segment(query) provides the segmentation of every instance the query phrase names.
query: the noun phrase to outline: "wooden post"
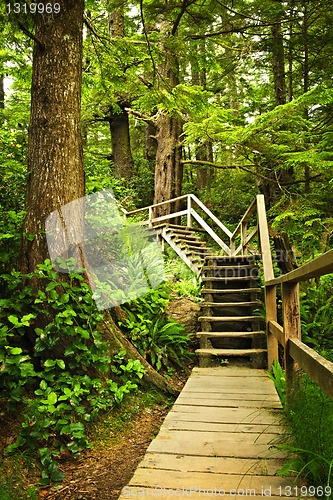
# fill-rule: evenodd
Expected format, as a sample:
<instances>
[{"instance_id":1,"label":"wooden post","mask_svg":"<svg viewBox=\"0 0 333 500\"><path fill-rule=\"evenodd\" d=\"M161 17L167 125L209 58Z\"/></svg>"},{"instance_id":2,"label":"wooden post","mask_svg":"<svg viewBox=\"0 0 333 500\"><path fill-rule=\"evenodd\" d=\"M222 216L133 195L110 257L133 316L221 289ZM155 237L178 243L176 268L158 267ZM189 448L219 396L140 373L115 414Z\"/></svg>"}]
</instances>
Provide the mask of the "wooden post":
<instances>
[{"instance_id":1,"label":"wooden post","mask_svg":"<svg viewBox=\"0 0 333 500\"><path fill-rule=\"evenodd\" d=\"M148 210L149 210L149 227L152 227L153 211L152 207L150 206Z\"/></svg>"},{"instance_id":2,"label":"wooden post","mask_svg":"<svg viewBox=\"0 0 333 500\"><path fill-rule=\"evenodd\" d=\"M269 321L277 321L276 295L276 286L275 285L271 286L265 286L265 294L266 316L266 322L267 344L268 364L268 368L271 372L274 359L278 360L278 341L274 336L269 330Z\"/></svg>"},{"instance_id":3,"label":"wooden post","mask_svg":"<svg viewBox=\"0 0 333 500\"><path fill-rule=\"evenodd\" d=\"M285 339L285 352L284 356L285 366L287 402L290 398L294 376L297 369L297 365L289 353L289 338L295 338L301 340L300 306L299 297L299 283L289 282L284 282L282 285L282 296L283 318L283 324Z\"/></svg>"},{"instance_id":4,"label":"wooden post","mask_svg":"<svg viewBox=\"0 0 333 500\"><path fill-rule=\"evenodd\" d=\"M272 262L268 229L265 206L263 195L257 195L258 231L259 229L258 240L260 244L261 254L265 281L268 281L274 278L274 274ZM265 294L266 316L266 321L276 321L277 317L276 306L276 287L269 287L265 286ZM267 325L267 339L268 361L268 366L270 370L274 359L278 359L278 340L269 332L268 323Z\"/></svg>"},{"instance_id":5,"label":"wooden post","mask_svg":"<svg viewBox=\"0 0 333 500\"><path fill-rule=\"evenodd\" d=\"M235 244L235 240L232 238L230 238L230 255L232 256L235 252L236 249Z\"/></svg>"},{"instance_id":6,"label":"wooden post","mask_svg":"<svg viewBox=\"0 0 333 500\"><path fill-rule=\"evenodd\" d=\"M191 209L192 207L191 199L191 195L188 195L187 200L187 225L188 227L192 227Z\"/></svg>"},{"instance_id":7,"label":"wooden post","mask_svg":"<svg viewBox=\"0 0 333 500\"><path fill-rule=\"evenodd\" d=\"M247 222L243 222L241 225L241 239L242 251L242 255L245 256L248 254L247 249L245 243L247 235Z\"/></svg>"}]
</instances>

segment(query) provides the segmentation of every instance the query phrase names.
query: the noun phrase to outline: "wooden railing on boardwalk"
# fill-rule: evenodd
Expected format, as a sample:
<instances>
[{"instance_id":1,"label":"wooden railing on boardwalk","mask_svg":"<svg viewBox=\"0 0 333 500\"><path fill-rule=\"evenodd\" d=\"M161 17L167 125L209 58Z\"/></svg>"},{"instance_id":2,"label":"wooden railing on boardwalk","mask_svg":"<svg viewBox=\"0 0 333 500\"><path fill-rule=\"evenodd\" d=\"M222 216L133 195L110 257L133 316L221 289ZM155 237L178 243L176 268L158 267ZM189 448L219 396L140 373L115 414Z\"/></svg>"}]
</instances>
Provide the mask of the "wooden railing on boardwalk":
<instances>
[{"instance_id":1,"label":"wooden railing on boardwalk","mask_svg":"<svg viewBox=\"0 0 333 500\"><path fill-rule=\"evenodd\" d=\"M277 278L274 275L266 214L263 195L258 195L248 209L238 225L232 236L230 245L232 254L246 255L249 248L253 254L256 250L248 244L258 235L258 246L262 260L265 285L266 324L268 359L268 366L270 370L274 360L278 358L278 342L284 347L284 360L286 376L287 396L289 398L295 371L300 368L309 375L314 382L333 400L333 364L321 356L301 341L300 301L299 296L299 282L328 274L333 273L333 249L315 259L292 271ZM277 323L277 310L276 289L280 284L282 288L283 327ZM247 235L247 225L254 212L257 211L257 224ZM241 243L236 250L234 242L237 235L241 235Z\"/></svg>"},{"instance_id":2,"label":"wooden railing on boardwalk","mask_svg":"<svg viewBox=\"0 0 333 500\"><path fill-rule=\"evenodd\" d=\"M284 347L284 356L287 390L287 397L289 396L293 378L297 369L301 368L333 401L333 364L304 344L301 340L300 306L299 293L299 282L328 274L333 273L333 249L308 263L278 278L274 278L274 274L264 199L264 195L257 195L247 210L232 234L195 195L189 194L154 205L129 212L123 211L126 217L148 211L148 218L140 223L151 227L158 223L165 222L173 218L186 215L187 226L191 226L194 219L201 227L220 247L225 255L231 256L244 255L260 255L262 260L265 285L266 326L267 338L268 366L270 370L274 360L278 358L278 342ZM153 209L159 206L170 204L182 199L187 200L187 209L159 217L153 217ZM195 205L206 214L230 241L229 247L194 209ZM282 286L282 297L283 327L277 323L277 309L276 290L277 286ZM236 241L240 236L240 243L236 249ZM257 248L251 244L257 238Z\"/></svg>"},{"instance_id":3,"label":"wooden railing on boardwalk","mask_svg":"<svg viewBox=\"0 0 333 500\"><path fill-rule=\"evenodd\" d=\"M333 400L333 364L321 356L312 349L305 345L301 340L300 304L299 295L299 282L331 273L333 273L333 250L330 250L317 258L290 272L282 276L265 281L266 296L270 294L275 295L277 286L281 284L282 290L283 327L276 322L276 303L268 305L266 304L267 322L267 332L279 341L284 348L284 354L286 375L287 395L297 367L301 368L305 372L310 376L313 381L317 383L322 390Z\"/></svg>"}]
</instances>

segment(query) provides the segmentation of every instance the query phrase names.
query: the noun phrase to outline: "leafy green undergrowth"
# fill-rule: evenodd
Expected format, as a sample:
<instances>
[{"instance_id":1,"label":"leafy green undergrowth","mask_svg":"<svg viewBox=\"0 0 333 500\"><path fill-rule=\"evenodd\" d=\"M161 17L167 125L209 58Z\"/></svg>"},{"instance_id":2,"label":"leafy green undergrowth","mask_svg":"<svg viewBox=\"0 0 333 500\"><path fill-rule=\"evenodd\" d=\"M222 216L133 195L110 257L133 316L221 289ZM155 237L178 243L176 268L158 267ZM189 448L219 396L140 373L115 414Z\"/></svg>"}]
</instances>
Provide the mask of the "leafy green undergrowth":
<instances>
[{"instance_id":1,"label":"leafy green undergrowth","mask_svg":"<svg viewBox=\"0 0 333 500\"><path fill-rule=\"evenodd\" d=\"M333 361L333 306L333 297L332 293L333 287L333 275L327 275L320 277L319 281L312 281L300 295L301 318L302 330L302 340L329 360Z\"/></svg>"},{"instance_id":2,"label":"leafy green undergrowth","mask_svg":"<svg viewBox=\"0 0 333 500\"><path fill-rule=\"evenodd\" d=\"M170 282L171 289L177 294L191 299L197 301L201 301L201 279L177 256L173 250L169 249L167 251L167 258L165 262L165 271L167 275L171 275L175 281Z\"/></svg>"},{"instance_id":3,"label":"leafy green undergrowth","mask_svg":"<svg viewBox=\"0 0 333 500\"><path fill-rule=\"evenodd\" d=\"M4 293L0 303L0 386L7 400L7 410L14 412L23 409L23 421L16 441L7 447L7 453L15 453L18 449L37 455L43 467L41 484L48 484L53 481L60 481L65 477L58 467L57 459L67 452L77 456L85 449L90 447L86 434L87 424L97 418L100 412L114 407L122 402L124 396L137 388L137 383L143 375L144 369L138 360L124 361L125 352L120 352L111 360L108 354L108 346L98 329L98 323L104 318L96 308L91 290L84 282L81 274L69 273L69 280L59 284L57 272L53 270L50 261L46 261L36 272L25 276L15 271L1 276ZM45 284L35 293L29 283L35 279ZM40 316L48 319L44 328L40 327Z\"/></svg>"},{"instance_id":4,"label":"leafy green undergrowth","mask_svg":"<svg viewBox=\"0 0 333 500\"><path fill-rule=\"evenodd\" d=\"M129 305L124 307L127 314L127 319L119 323L122 328L125 329L126 334L131 342L145 359L159 372L163 367L169 373L173 371L172 363L184 368L184 360L191 360L191 354L188 349L190 337L186 332L183 326L168 317L165 311L169 300L170 291L168 284L163 284L144 296L132 301Z\"/></svg>"},{"instance_id":5,"label":"leafy green undergrowth","mask_svg":"<svg viewBox=\"0 0 333 500\"><path fill-rule=\"evenodd\" d=\"M292 396L287 404L285 398L286 390L284 373L280 365L275 362L273 372L270 377L274 382L285 411L285 420L287 424L285 440L289 443L277 447L288 451L290 458L277 474L284 476L296 475L306 479L308 486L312 488L313 496L327 500L333 499L333 401L305 374L301 372L296 375L292 390Z\"/></svg>"},{"instance_id":6,"label":"leafy green undergrowth","mask_svg":"<svg viewBox=\"0 0 333 500\"><path fill-rule=\"evenodd\" d=\"M290 462L290 470L294 469L301 472L303 477L308 479L309 484L316 486L330 487L331 491L329 495L322 495L323 498L333 498L333 402L306 374L299 374L293 386L292 397L287 407L287 418L293 439L293 446L291 451L296 451L298 458Z\"/></svg>"}]
</instances>

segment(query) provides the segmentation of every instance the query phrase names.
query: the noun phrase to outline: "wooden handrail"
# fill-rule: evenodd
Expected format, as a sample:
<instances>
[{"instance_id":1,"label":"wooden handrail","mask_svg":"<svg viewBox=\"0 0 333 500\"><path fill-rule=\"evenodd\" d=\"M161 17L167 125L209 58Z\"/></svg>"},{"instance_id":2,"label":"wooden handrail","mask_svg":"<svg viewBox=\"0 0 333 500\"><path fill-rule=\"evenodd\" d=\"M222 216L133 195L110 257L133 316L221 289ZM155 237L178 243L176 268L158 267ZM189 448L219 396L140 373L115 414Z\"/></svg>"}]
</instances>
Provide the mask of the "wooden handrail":
<instances>
[{"instance_id":1,"label":"wooden handrail","mask_svg":"<svg viewBox=\"0 0 333 500\"><path fill-rule=\"evenodd\" d=\"M219 245L227 255L247 254L248 249L254 253L255 249L249 243L258 235L259 252L262 258L265 287L266 322L268 361L269 370L271 369L274 359L278 359L278 342L284 347L287 392L287 396L289 400L294 375L298 366L305 371L332 400L333 398L333 365L301 341L299 290L299 282L327 274L333 273L333 250L330 250L319 257L284 275L274 278L274 274L265 206L263 195L257 195L232 234L195 195L189 194L129 212L122 210L126 217L148 210L149 214L148 220L139 223L152 225L157 222L165 221L183 215L187 215L187 225L190 227L194 218L202 227ZM175 202L187 198L187 209L175 213L153 218L153 208ZM205 212L214 222L230 239L230 249L194 209L192 201ZM276 290L277 285L282 285L283 327L277 323L277 313ZM257 225L247 235L247 224L253 214L257 210ZM239 233L241 237L241 245L235 250L235 239Z\"/></svg>"},{"instance_id":2,"label":"wooden handrail","mask_svg":"<svg viewBox=\"0 0 333 500\"><path fill-rule=\"evenodd\" d=\"M191 209L191 214L196 220L207 232L219 245L227 254L228 255L230 255L230 250L228 246L222 241L210 227L196 212L192 207Z\"/></svg>"},{"instance_id":3,"label":"wooden handrail","mask_svg":"<svg viewBox=\"0 0 333 500\"><path fill-rule=\"evenodd\" d=\"M234 231L230 237L232 241L233 240L234 240L236 236L240 233L241 229L243 223L248 221L255 210L257 205L257 198L255 198L248 208L241 220Z\"/></svg>"},{"instance_id":4,"label":"wooden handrail","mask_svg":"<svg viewBox=\"0 0 333 500\"><path fill-rule=\"evenodd\" d=\"M211 218L224 232L229 238L233 235L232 234L226 226L224 226L214 214L193 194L190 194L191 199Z\"/></svg>"},{"instance_id":5,"label":"wooden handrail","mask_svg":"<svg viewBox=\"0 0 333 500\"><path fill-rule=\"evenodd\" d=\"M163 202L138 209L128 212L123 210L125 217L128 217L147 210L149 211L148 220L139 222L138 225L148 225L152 227L154 223L160 222L179 217L183 215L187 215L187 224L190 228L192 224L192 218L196 220L209 235L223 250L228 255L230 255L230 248L202 218L193 208L192 202L196 203L200 209L202 209L229 238L232 234L225 225L221 223L217 217L193 194L188 194ZM183 199L187 199L187 209L158 217L153 218L153 208L168 204Z\"/></svg>"},{"instance_id":6,"label":"wooden handrail","mask_svg":"<svg viewBox=\"0 0 333 500\"><path fill-rule=\"evenodd\" d=\"M320 276L327 274L333 273L333 249L310 261L304 264L298 268L292 271L281 276L268 281L266 285L274 285L283 283L288 282L298 282L303 281Z\"/></svg>"},{"instance_id":7,"label":"wooden handrail","mask_svg":"<svg viewBox=\"0 0 333 500\"><path fill-rule=\"evenodd\" d=\"M191 195L182 195L182 196L175 198L162 202L148 206L138 209L128 212L126 212L126 216L132 215L139 212L147 210L150 208L155 208L164 205L172 203L186 198Z\"/></svg>"},{"instance_id":8,"label":"wooden handrail","mask_svg":"<svg viewBox=\"0 0 333 500\"><path fill-rule=\"evenodd\" d=\"M265 292L266 296L269 294L276 296L276 286L282 284L282 293L283 327L277 323L275 319L269 317L267 323L268 327L267 334L275 338L284 348L284 356L286 376L287 400L289 400L291 396L292 383L297 369L300 368L333 400L333 364L321 356L315 351L301 341L300 309L299 290L299 282L327 274L333 273L333 250L331 250L303 265L297 269L279 277L265 281ZM266 301L266 316L270 316L269 308L275 309L272 303L268 305ZM268 352L268 357L271 362L274 357L272 353Z\"/></svg>"}]
</instances>

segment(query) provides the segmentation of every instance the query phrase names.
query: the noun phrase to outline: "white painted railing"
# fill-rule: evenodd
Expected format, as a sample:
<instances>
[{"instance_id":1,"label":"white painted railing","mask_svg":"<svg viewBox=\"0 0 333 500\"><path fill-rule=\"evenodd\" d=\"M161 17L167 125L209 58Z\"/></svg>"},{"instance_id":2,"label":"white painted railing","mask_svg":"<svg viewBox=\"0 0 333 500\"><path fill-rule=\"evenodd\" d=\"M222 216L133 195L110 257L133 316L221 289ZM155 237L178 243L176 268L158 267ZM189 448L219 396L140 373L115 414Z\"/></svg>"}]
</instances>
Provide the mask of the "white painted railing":
<instances>
[{"instance_id":1,"label":"white painted railing","mask_svg":"<svg viewBox=\"0 0 333 500\"><path fill-rule=\"evenodd\" d=\"M196 205L213 221L229 240L233 234L229 230L194 194L188 194L163 202L131 211L122 210L126 218L136 215L140 213L148 212L148 218L139 222L140 225L148 225L150 228L159 223L164 223L169 220L183 216L187 217L187 226L191 228L195 220L207 234L216 242L226 255L230 255L231 253L230 248L212 228L197 212L194 207ZM157 217L154 217L153 213L155 208L174 203L181 200L187 200L187 209Z\"/></svg>"}]
</instances>

